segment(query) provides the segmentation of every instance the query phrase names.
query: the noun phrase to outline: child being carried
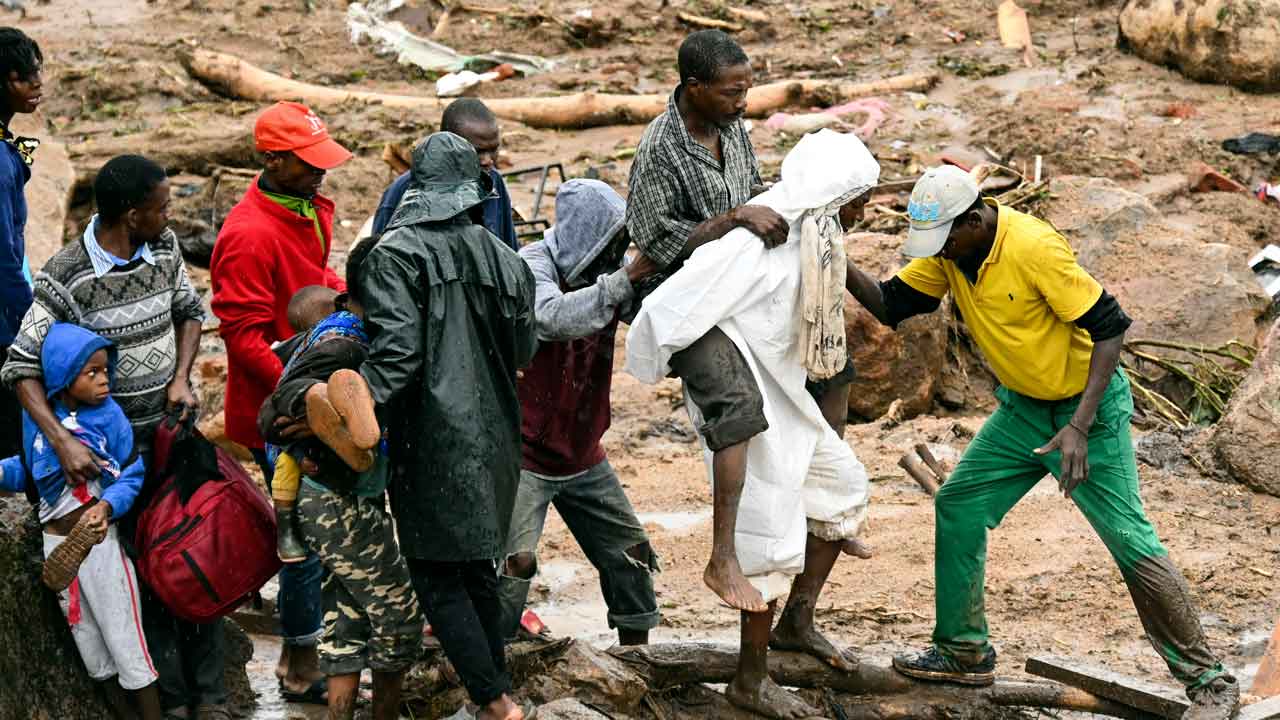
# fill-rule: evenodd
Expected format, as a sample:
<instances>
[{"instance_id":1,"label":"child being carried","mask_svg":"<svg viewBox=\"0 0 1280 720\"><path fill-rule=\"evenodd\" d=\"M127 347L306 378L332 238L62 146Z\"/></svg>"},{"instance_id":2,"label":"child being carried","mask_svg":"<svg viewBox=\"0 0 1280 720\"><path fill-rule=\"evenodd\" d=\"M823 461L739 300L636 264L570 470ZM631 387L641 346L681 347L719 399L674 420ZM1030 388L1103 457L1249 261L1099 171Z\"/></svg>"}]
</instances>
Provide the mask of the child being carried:
<instances>
[{"instance_id":1,"label":"child being carried","mask_svg":"<svg viewBox=\"0 0 1280 720\"><path fill-rule=\"evenodd\" d=\"M286 366L276 389L259 410L258 424L274 467L270 485L278 523L278 554L284 563L302 562L308 553L299 537L295 510L302 475L337 492L352 491L359 475L373 467L382 433L374 413L374 403L364 380L356 371L368 355L368 339L360 317L362 310L354 299L323 286L308 286L298 291L289 303L288 317L297 334L276 348ZM298 426L303 422L309 433Z\"/></svg>"}]
</instances>

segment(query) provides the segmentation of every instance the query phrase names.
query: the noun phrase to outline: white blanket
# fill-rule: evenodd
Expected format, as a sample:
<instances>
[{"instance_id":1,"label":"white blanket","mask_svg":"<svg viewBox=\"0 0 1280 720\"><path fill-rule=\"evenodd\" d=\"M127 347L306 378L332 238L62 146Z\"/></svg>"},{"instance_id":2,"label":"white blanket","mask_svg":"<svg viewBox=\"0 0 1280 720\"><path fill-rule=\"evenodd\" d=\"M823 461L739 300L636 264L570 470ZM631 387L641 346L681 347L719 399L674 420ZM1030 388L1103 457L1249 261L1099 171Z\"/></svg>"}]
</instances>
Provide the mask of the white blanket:
<instances>
[{"instance_id":1,"label":"white blanket","mask_svg":"<svg viewBox=\"0 0 1280 720\"><path fill-rule=\"evenodd\" d=\"M669 358L718 325L745 356L762 394L769 429L749 441L745 486L739 508L736 541L742 570L769 601L786 593L791 578L803 570L806 534L811 531L829 540L855 537L864 519L869 493L866 471L847 444L826 423L817 404L805 389L807 375L798 341L800 316L800 218L808 211L821 208L859 188L871 189L878 177L879 167L856 137L826 130L804 137L783 162L781 183L750 202L772 207L792 225L787 244L767 251L758 237L742 228L698 249L683 266L646 299L627 336L627 371L645 383L655 383L670 373ZM694 427L701 426L701 412L690 401L687 405ZM703 445L709 474L712 454Z\"/></svg>"}]
</instances>

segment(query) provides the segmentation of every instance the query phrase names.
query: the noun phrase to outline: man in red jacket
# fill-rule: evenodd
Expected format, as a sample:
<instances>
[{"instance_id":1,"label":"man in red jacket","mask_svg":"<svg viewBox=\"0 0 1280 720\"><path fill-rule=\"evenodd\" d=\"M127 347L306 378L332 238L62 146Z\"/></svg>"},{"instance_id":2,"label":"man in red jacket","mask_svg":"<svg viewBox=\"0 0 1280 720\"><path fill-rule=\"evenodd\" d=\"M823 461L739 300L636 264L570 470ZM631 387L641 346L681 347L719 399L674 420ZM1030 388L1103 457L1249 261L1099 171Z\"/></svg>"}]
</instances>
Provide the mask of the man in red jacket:
<instances>
[{"instance_id":1,"label":"man in red jacket","mask_svg":"<svg viewBox=\"0 0 1280 720\"><path fill-rule=\"evenodd\" d=\"M255 148L265 156L264 169L226 219L220 231L211 260L212 309L221 321L220 332L228 351L228 377L225 400L226 436L252 450L268 481L272 476L255 420L264 399L275 389L283 368L271 345L294 334L287 317L288 302L299 289L321 284L345 292L345 284L328 265L335 206L331 200L319 194L326 172L348 161L352 154L330 138L324 123L310 109L298 103L281 102L263 112L255 122ZM324 679L318 668L316 644L321 632L320 564L313 554L305 562L290 564L281 572L279 599L284 645L277 671L285 700L324 703Z\"/></svg>"}]
</instances>

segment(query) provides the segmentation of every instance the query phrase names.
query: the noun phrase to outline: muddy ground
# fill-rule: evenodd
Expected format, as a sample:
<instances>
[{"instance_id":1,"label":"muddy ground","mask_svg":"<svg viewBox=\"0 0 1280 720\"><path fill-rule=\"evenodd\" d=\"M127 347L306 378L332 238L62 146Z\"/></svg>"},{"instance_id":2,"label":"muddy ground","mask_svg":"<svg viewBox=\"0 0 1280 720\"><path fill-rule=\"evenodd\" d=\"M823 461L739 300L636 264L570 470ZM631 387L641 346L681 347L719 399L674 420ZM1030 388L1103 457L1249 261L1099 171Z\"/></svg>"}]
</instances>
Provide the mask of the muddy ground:
<instances>
[{"instance_id":1,"label":"muddy ground","mask_svg":"<svg viewBox=\"0 0 1280 720\"><path fill-rule=\"evenodd\" d=\"M1242 197L1182 195L1179 179L1191 160L1204 160L1247 184L1277 176L1276 158L1230 156L1218 147L1223 138L1280 128L1280 97L1248 95L1227 87L1196 84L1115 50L1117 2L1086 0L1025 2L1036 44L1036 67L1022 68L1020 53L998 46L994 2L742 1L740 5L768 13L772 22L739 33L757 69L757 82L800 77L880 78L907 72L940 71L943 80L931 93L885 96L893 111L868 142L889 179L913 176L944 153L972 159L989 150L1020 169L1042 156L1044 174L1101 176L1148 195L1171 217L1187 212L1240 226L1259 245L1274 237L1280 210ZM30 129L66 144L81 182L114 153L135 152L159 157L175 175L175 227L191 235L212 231L244 185L244 170L255 167L248 133L258 105L217 96L185 73L178 55L194 45L239 55L261 67L312 83L431 95L431 77L348 41L344 1L56 0L30 6L28 16L0 15L38 38L46 52L45 103ZM1004 673L1017 676L1027 655L1066 654L1164 682L1167 674L1147 646L1119 574L1082 516L1045 481L991 536L987 586L988 610ZM926 642L931 629L933 528L930 501L894 464L903 450L921 440L953 462L990 405L973 401L951 417L922 417L893 428L876 423L852 426L846 436L875 479L868 541L879 551L872 561L841 562L821 603L821 624L842 641L875 656ZM1278 616L1280 500L1207 479L1165 438L1167 460L1141 466L1147 509L1198 600L1212 645L1247 676ZM709 549L709 492L702 461L673 383L651 389L620 373L615 377L614 426L606 438L608 452L652 535L665 569L656 582L665 619L656 639L735 638L737 615L718 605L699 580ZM557 20L463 12L440 40L467 53L500 49L555 57L557 72L483 87L481 97L553 94L589 89L617 92L667 92L676 82L674 49L689 28L675 18L675 9L720 16L719 0L610 2L550 0L516 5L564 20L589 6L599 27L591 36L575 37ZM409 143L434 128L439 118L352 107L322 111L338 139L357 152L356 160L330 174L325 191L338 202L336 267L393 174L380 157L386 142ZM606 644L609 636L595 577L563 525L553 516L546 532L536 608L554 631ZM576 132L544 131L504 122L504 169L561 161L571 177L594 170L624 191L629 154L644 128L612 127ZM796 140L755 122L752 138L768 175ZM90 208L82 189L67 220L66 237L77 235ZM534 182L526 178L511 183L518 210L530 214ZM889 213L871 214L865 228L900 233L903 221ZM406 15L406 21L434 19L431 10ZM221 350L211 333L205 350ZM1164 279L1194 283L1192 275ZM1034 208L1047 212L1051 196Z\"/></svg>"}]
</instances>

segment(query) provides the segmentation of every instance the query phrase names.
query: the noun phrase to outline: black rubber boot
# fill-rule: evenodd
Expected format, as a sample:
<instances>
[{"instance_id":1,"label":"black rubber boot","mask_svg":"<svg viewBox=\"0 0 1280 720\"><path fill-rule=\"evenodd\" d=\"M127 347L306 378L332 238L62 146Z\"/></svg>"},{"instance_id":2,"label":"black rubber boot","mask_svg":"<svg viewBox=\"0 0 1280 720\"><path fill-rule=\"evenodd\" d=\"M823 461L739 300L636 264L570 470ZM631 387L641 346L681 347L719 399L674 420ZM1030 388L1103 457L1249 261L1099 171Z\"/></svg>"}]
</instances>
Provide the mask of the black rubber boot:
<instances>
[{"instance_id":1,"label":"black rubber boot","mask_svg":"<svg viewBox=\"0 0 1280 720\"><path fill-rule=\"evenodd\" d=\"M280 560L284 563L288 564L301 562L305 560L308 554L308 550L302 542L297 528L295 507L279 507L276 512L277 526L277 550Z\"/></svg>"}]
</instances>

